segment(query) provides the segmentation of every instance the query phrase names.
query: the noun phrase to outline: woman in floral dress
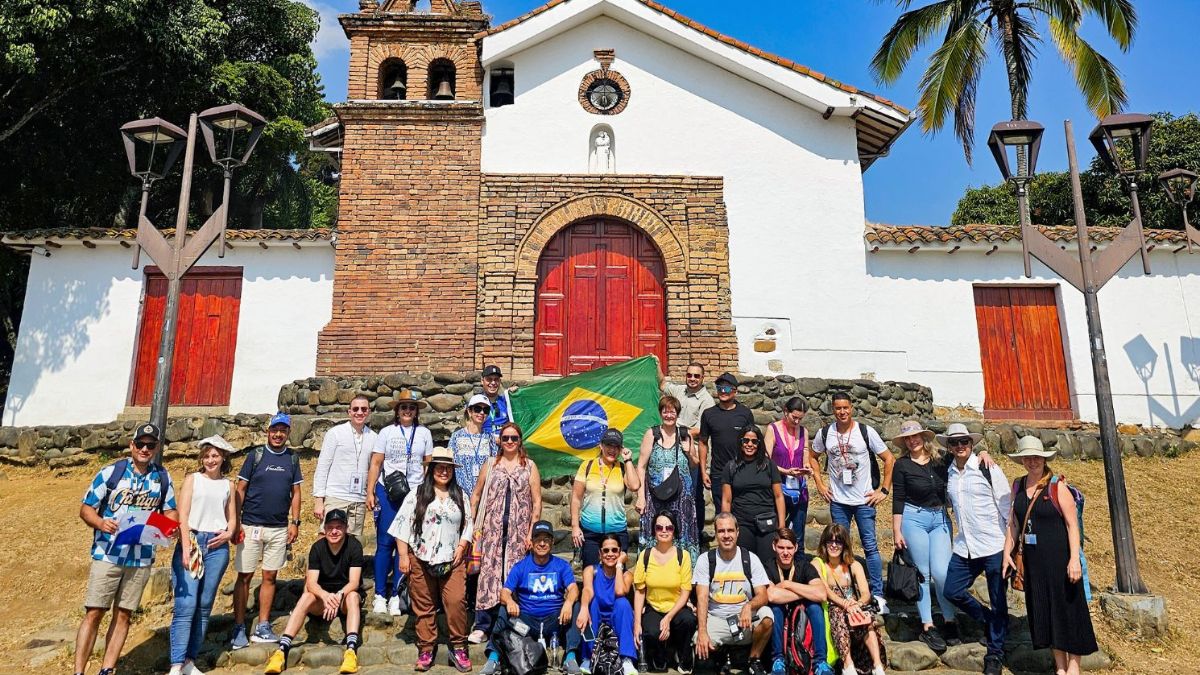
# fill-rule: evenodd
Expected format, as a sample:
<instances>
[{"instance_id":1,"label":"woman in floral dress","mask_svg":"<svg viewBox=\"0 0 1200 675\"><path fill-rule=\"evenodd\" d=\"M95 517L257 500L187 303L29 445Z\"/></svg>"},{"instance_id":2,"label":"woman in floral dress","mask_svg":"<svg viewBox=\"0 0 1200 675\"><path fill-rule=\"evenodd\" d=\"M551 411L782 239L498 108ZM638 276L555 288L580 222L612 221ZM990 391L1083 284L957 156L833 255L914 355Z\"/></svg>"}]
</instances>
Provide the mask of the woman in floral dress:
<instances>
[{"instance_id":1,"label":"woman in floral dress","mask_svg":"<svg viewBox=\"0 0 1200 675\"><path fill-rule=\"evenodd\" d=\"M676 424L681 405L676 397L668 395L659 400L659 410L662 424L647 430L641 442L638 469L643 488L638 494L636 507L640 515L640 540L642 549L654 546L653 514L669 511L675 512L681 529L676 534L676 545L689 553L692 566L698 558L700 539L696 524L696 505L694 497L693 476L698 464L697 449L687 429ZM673 474L678 475L681 487L673 498L662 501L654 496L654 490Z\"/></svg>"},{"instance_id":2,"label":"woman in floral dress","mask_svg":"<svg viewBox=\"0 0 1200 675\"><path fill-rule=\"evenodd\" d=\"M500 602L500 592L510 570L529 550L533 523L541 519L540 475L536 465L528 459L522 440L522 431L516 423L508 422L499 428L500 455L483 466L471 502L475 515L475 543L482 550L475 552L481 558L476 601L475 628L468 639L477 644L487 640Z\"/></svg>"}]
</instances>

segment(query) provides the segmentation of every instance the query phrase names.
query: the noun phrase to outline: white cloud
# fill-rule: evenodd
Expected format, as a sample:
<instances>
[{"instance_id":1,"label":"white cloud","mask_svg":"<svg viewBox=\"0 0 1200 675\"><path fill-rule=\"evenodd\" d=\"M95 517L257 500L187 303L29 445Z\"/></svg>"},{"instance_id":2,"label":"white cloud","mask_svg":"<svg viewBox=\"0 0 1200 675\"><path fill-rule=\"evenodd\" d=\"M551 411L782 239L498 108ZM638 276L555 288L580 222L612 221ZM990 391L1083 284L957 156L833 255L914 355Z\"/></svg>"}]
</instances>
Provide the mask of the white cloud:
<instances>
[{"instance_id":1,"label":"white cloud","mask_svg":"<svg viewBox=\"0 0 1200 675\"><path fill-rule=\"evenodd\" d=\"M338 8L316 0L299 0L318 13L320 18L319 30L313 41L312 45L315 56L319 59L325 56L341 52L349 52L349 43L337 19L338 14L342 13Z\"/></svg>"}]
</instances>

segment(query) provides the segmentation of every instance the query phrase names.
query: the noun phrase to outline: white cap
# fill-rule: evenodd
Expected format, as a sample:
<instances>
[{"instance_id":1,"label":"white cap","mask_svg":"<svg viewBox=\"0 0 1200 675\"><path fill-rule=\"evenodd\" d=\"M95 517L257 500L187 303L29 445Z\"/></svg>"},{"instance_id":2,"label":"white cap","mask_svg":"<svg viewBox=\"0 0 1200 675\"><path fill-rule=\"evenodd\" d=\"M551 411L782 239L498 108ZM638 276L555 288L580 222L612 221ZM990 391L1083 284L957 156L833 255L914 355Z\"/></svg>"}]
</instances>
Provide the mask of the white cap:
<instances>
[{"instance_id":1,"label":"white cap","mask_svg":"<svg viewBox=\"0 0 1200 675\"><path fill-rule=\"evenodd\" d=\"M475 394L468 400L467 408L469 408L481 404L491 407L492 403L488 397L482 394Z\"/></svg>"},{"instance_id":2,"label":"white cap","mask_svg":"<svg viewBox=\"0 0 1200 675\"><path fill-rule=\"evenodd\" d=\"M205 445L209 445L228 453L236 452L233 446L220 435L213 435L199 441L197 445L202 449Z\"/></svg>"}]
</instances>

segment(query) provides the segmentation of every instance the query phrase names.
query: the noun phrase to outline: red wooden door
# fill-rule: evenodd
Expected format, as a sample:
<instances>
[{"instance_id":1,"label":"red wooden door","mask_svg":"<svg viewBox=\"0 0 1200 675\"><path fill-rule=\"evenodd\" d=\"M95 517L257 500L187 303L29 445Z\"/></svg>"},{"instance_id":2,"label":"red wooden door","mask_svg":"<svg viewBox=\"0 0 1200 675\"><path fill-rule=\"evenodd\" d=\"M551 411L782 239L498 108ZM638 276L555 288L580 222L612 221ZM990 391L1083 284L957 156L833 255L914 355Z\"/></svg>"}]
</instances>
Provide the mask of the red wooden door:
<instances>
[{"instance_id":1,"label":"red wooden door","mask_svg":"<svg viewBox=\"0 0 1200 675\"><path fill-rule=\"evenodd\" d=\"M985 416L994 419L1073 419L1055 291L1048 287L975 287L974 293L985 389Z\"/></svg>"},{"instance_id":2,"label":"red wooden door","mask_svg":"<svg viewBox=\"0 0 1200 675\"><path fill-rule=\"evenodd\" d=\"M597 219L576 223L557 233L546 246L539 262L539 277L535 324L535 372L544 375L568 375L654 353L665 363L665 334L664 269L661 256L651 240L639 230L618 221Z\"/></svg>"},{"instance_id":3,"label":"red wooden door","mask_svg":"<svg viewBox=\"0 0 1200 675\"><path fill-rule=\"evenodd\" d=\"M170 405L221 406L229 403L238 325L242 277L241 268L218 267L191 269L182 281L178 321L169 400ZM145 406L151 403L165 307L167 280L155 267L147 270L130 405Z\"/></svg>"}]
</instances>

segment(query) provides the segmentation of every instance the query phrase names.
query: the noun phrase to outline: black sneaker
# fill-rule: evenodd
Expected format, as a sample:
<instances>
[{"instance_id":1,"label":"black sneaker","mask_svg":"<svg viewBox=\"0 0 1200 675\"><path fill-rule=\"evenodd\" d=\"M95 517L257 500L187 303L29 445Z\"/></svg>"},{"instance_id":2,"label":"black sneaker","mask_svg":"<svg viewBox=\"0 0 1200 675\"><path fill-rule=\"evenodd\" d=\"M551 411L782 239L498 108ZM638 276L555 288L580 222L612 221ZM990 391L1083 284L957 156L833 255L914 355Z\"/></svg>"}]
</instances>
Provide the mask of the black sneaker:
<instances>
[{"instance_id":1,"label":"black sneaker","mask_svg":"<svg viewBox=\"0 0 1200 675\"><path fill-rule=\"evenodd\" d=\"M680 651L677 656L677 670L683 675L689 675L694 671L695 665L695 654L694 650L689 648Z\"/></svg>"},{"instance_id":2,"label":"black sneaker","mask_svg":"<svg viewBox=\"0 0 1200 675\"><path fill-rule=\"evenodd\" d=\"M751 659L750 662L748 671L750 675L770 675L769 671L762 665L759 659Z\"/></svg>"},{"instance_id":3,"label":"black sneaker","mask_svg":"<svg viewBox=\"0 0 1200 675\"><path fill-rule=\"evenodd\" d=\"M1002 675L1002 661L998 657L990 656L985 658L984 662L983 671L984 675Z\"/></svg>"},{"instance_id":4,"label":"black sneaker","mask_svg":"<svg viewBox=\"0 0 1200 675\"><path fill-rule=\"evenodd\" d=\"M935 626L925 630L918 636L918 640L927 645L933 651L939 655L943 654L947 648L947 643Z\"/></svg>"},{"instance_id":5,"label":"black sneaker","mask_svg":"<svg viewBox=\"0 0 1200 675\"><path fill-rule=\"evenodd\" d=\"M947 645L950 646L956 646L961 644L961 640L958 629L957 622L953 621L949 621L944 623L942 630L942 634Z\"/></svg>"}]
</instances>

